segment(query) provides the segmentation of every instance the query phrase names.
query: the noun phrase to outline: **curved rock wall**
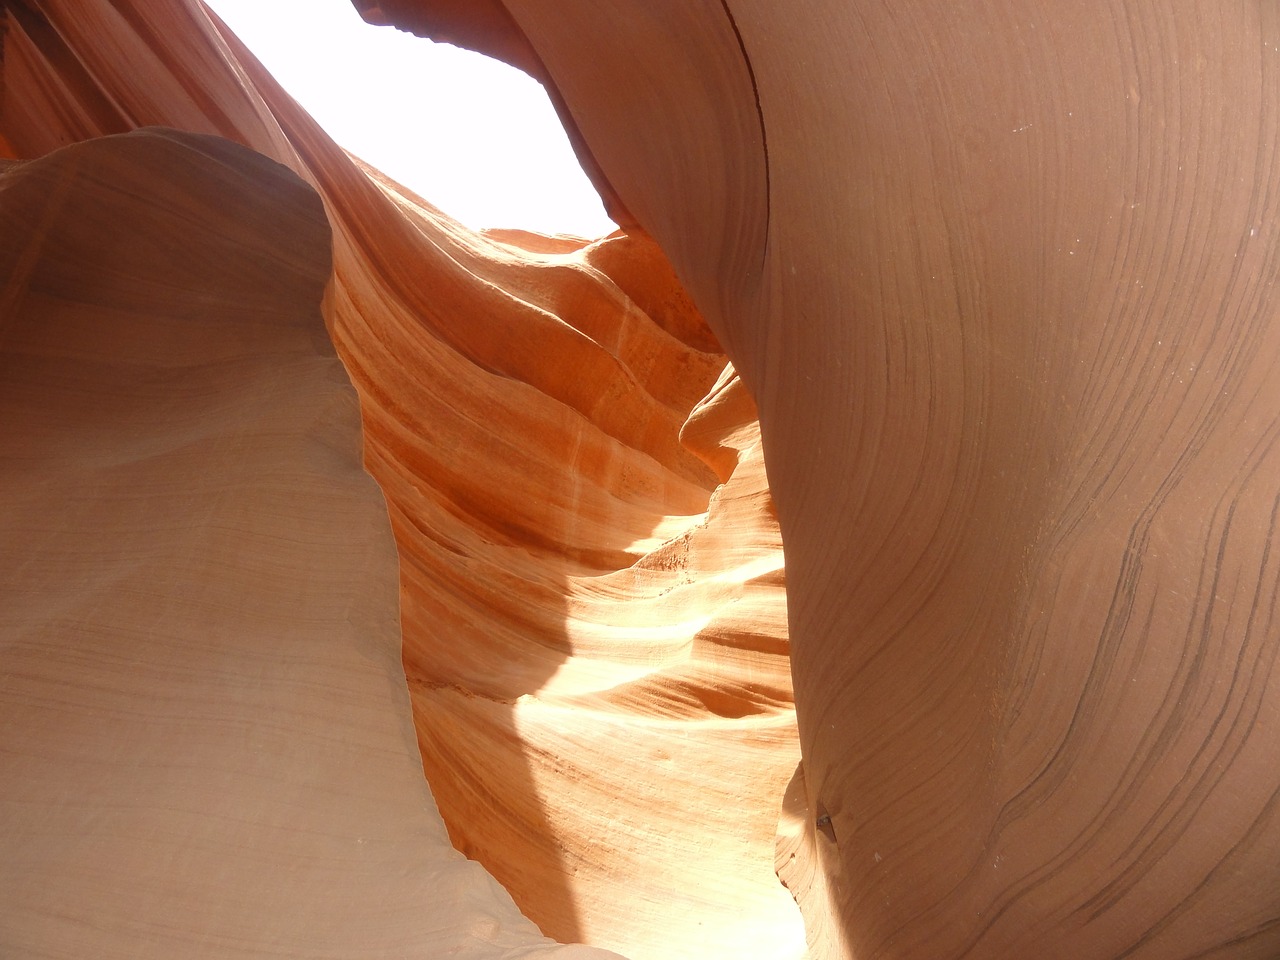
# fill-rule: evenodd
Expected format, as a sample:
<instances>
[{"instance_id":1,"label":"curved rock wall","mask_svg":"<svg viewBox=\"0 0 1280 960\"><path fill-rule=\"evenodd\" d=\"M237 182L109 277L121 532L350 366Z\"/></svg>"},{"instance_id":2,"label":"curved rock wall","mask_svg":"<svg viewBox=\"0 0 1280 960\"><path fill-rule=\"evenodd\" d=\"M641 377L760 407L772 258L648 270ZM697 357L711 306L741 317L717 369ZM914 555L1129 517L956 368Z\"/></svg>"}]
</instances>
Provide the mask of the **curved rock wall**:
<instances>
[{"instance_id":1,"label":"curved rock wall","mask_svg":"<svg viewBox=\"0 0 1280 960\"><path fill-rule=\"evenodd\" d=\"M668 254L758 403L769 475L786 545L793 668L804 768L791 789L779 858L822 954L861 957L1273 957L1280 954L1280 778L1276 536L1280 483L1280 341L1276 169L1280 135L1280 18L1271 2L955 0L591 4L587 0L503 0L611 186ZM418 10L465 20L466 12L433 0L384 0L381 19L419 26Z\"/></svg>"},{"instance_id":2,"label":"curved rock wall","mask_svg":"<svg viewBox=\"0 0 1280 960\"><path fill-rule=\"evenodd\" d=\"M0 585L0 901L0 953L16 957L399 957L440 953L471 958L605 956L555 945L539 936L484 870L453 852L421 774L399 655L394 543L381 495L361 466L358 400L324 331L320 302L330 275L329 231L318 196L286 168L224 139L155 128L74 145L0 172L0 423Z\"/></svg>"},{"instance_id":3,"label":"curved rock wall","mask_svg":"<svg viewBox=\"0 0 1280 960\"><path fill-rule=\"evenodd\" d=\"M140 2L20 4L9 8L1 128L19 156L37 157L68 144L158 123L230 138L281 161L319 192L332 230L333 266L324 298L324 320L361 400L365 464L383 489L399 554L404 667L423 764L453 845L482 862L546 933L645 955L796 957L805 948L799 913L772 870L779 799L797 761L780 539L765 476L753 403L658 248L641 233L586 242L507 232L478 237L337 148L225 31L193 4ZM506 906L437 864L445 855L409 844L375 870L395 889L367 921L377 944L420 942L428 952L457 938L477 952L541 948ZM390 569L348 555L340 537L334 544L302 544L298 576L333 556L385 591ZM117 909L92 891L118 874L104 861L86 878L84 898L61 923L74 926ZM57 935L35 928L41 898L30 897L6 941L53 951ZM235 578L207 558L165 580L174 591L182 577ZM432 904L430 890L405 879L433 870L458 893ZM170 941L195 950L206 928L176 920ZM360 798L383 791L380 775L351 766ZM278 938L302 954L315 946L282 918ZM214 876L240 877L210 851L191 862ZM364 635L366 616L354 610L333 643ZM249 723L230 702L208 710L214 723ZM340 812L351 813L345 787L315 782ZM286 609L305 622L308 594L285 589ZM501 922L467 938L477 911L493 912ZM99 773L69 763L62 782L94 781ZM237 948L247 956L270 945L250 932ZM145 182L166 160L149 156L134 174ZM236 288L236 269L219 262L216 282ZM228 654L226 684L247 683ZM359 881L337 869L328 892ZM415 896L425 904L418 918L399 916ZM111 244L105 223L85 243ZM61 883L68 867L53 865L44 880ZM159 894L137 922L168 906ZM100 736L108 743L122 735L107 721ZM327 922L359 927L343 910ZM164 481L160 466L138 495ZM170 534L197 536L185 519ZM340 725L348 708L334 703L332 720ZM245 899L270 904L245 883ZM293 803L311 803L300 782ZM178 285L171 297L202 296ZM380 701L392 718L401 701ZM160 877L163 864L138 855ZM315 292L296 309L315 310ZM131 815L149 824L145 804ZM81 689L86 712L97 702Z\"/></svg>"},{"instance_id":4,"label":"curved rock wall","mask_svg":"<svg viewBox=\"0 0 1280 960\"><path fill-rule=\"evenodd\" d=\"M480 4L401 0L357 3L371 18L437 32L512 59L544 79L616 213L641 231L592 245L511 234L475 237L338 151L223 30L177 1L8 2L1 146L15 157L156 122L234 139L290 166L320 191L333 231L334 269L324 316L362 401L368 466L383 484L400 552L405 664L422 755L454 843L483 860L547 932L648 954L795 955L800 949L796 915L770 872L775 812L783 796L777 870L801 904L814 955L860 957L1270 958L1280 953L1280 786L1276 530L1280 248L1273 176L1280 135L1280 20L1269 3L1008 0L670 4L527 0ZM19 914L24 945L72 929L36 897ZM796 770L787 656L791 654L803 764ZM788 651L775 501L787 552ZM493 933L479 949L541 949Z\"/></svg>"}]
</instances>

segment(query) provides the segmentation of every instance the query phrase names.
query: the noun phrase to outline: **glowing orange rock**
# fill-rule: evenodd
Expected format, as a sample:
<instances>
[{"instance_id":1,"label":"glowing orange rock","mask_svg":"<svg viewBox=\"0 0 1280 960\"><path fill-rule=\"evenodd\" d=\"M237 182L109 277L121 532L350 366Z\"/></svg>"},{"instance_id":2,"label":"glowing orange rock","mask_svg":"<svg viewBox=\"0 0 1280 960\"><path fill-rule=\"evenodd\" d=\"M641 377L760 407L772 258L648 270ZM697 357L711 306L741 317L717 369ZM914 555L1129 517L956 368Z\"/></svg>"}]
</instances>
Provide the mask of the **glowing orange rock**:
<instances>
[{"instance_id":1,"label":"glowing orange rock","mask_svg":"<svg viewBox=\"0 0 1280 960\"><path fill-rule=\"evenodd\" d=\"M748 0L693 4L504 0L507 21L474 19L466 6L432 0L377 0L379 19L449 34L500 55L522 37L611 190L665 251L758 403L771 487L785 537L796 700L804 761L789 798L779 858L820 955L889 958L1068 956L1074 958L1280 955L1280 781L1276 529L1280 484L1279 194L1272 187L1280 138L1280 89L1273 70L1280 29L1272 4L1188 0L1150 6L1126 0L779 4Z\"/></svg>"},{"instance_id":2,"label":"glowing orange rock","mask_svg":"<svg viewBox=\"0 0 1280 960\"><path fill-rule=\"evenodd\" d=\"M214 334L229 324L208 289L238 290L239 247L266 244L308 263L314 280L287 307L313 320L325 276L324 319L361 400L367 466L383 487L399 551L405 668L422 757L454 843L483 860L547 934L619 947L634 956L731 954L783 957L804 951L799 912L772 872L777 803L796 762L780 545L750 400L657 247L641 234L588 243L503 232L478 237L339 150L211 18L183 2L49 3L10 11L0 127L20 156L39 157L61 145L160 122L237 140L283 162L318 191L333 232L333 270L289 241L288 221L269 202L280 182L308 195L281 167L222 146L225 164L196 162L192 188L158 145L187 144L177 133L92 142L23 167L53 180L82 163L86 211L93 208L95 170L133 158L131 199L85 225L84 248L111 249L110 223L143 219L176 194L192 233L156 228L146 242L156 261L114 278L119 290L160 287L168 300L140 343L177 338L169 313L189 311ZM166 527L165 577L133 613L159 623L156 605L195 606L136 669L155 672L219 620L201 621L195 578L211 591L275 591L271 616L330 644L315 665L287 649L265 667L253 648L272 633L256 626L219 655L221 689L263 688L251 711L233 696L203 698L200 749L217 753L226 791L202 772L191 799L173 768L184 744L142 700L135 725L157 727L155 765L172 801L190 808L171 830L174 844L207 837L171 876L203 875L202 897L236 886L216 916L192 920L181 889L129 900L124 877L141 868L159 884L175 854L136 839L157 821L145 797L125 797L128 727L102 719L95 739L121 755L110 798L135 824L83 886L74 909L53 910L47 892L68 878L69 863L51 862L3 942L53 951L86 922L112 927L95 948L127 952L140 927L172 915L154 950L188 952L239 925L249 932L226 950L251 955L274 944L304 954L359 940L387 952L461 944L483 957L549 949L477 867L438 845L438 821L404 807L425 803L425 786L349 761L350 749L402 761L409 715L394 670L372 674L378 693L334 694L349 658L394 653L393 569L384 538L377 563L348 547L348 525L371 537L381 527L328 497L325 477L350 470L354 422L314 424L281 448L272 481L295 494L263 517L222 495L220 417L209 410L210 435L190 443L213 500L242 520L181 516ZM375 858L360 848L299 886L290 880L313 853L262 839L311 802L328 812L322 834L360 839L359 818L385 792L387 825ZM312 324L287 341L265 329L231 338L247 364L272 362L275 389L289 393L294 360L340 396L346 390ZM267 721L275 687L313 691L333 747L280 755L287 737L262 745L234 733ZM211 218L221 179L261 200L266 240L252 238L255 221L219 229L195 286L164 271ZM50 778L0 802L24 803L102 778L86 759L54 763L66 734L54 724L40 744ZM2 840L33 852L13 868L29 868L55 836L102 815L92 798L42 834L17 819ZM269 578L257 566L256 528L291 530L309 508L327 534L282 545ZM40 543L50 556L73 556L107 583L125 561L74 538ZM209 527L220 530L219 549L176 565L167 558ZM66 491L51 487L36 529L52 536ZM279 782L241 783L248 763L280 767ZM85 717L99 707L82 678L66 679ZM165 485L164 463L136 481L137 498ZM39 604L21 609L22 629L41 628L51 611ZM332 624L309 610L316 590L337 613ZM222 826L205 808L225 801L240 811ZM247 845L269 863L226 866ZM373 900L332 906L355 883ZM109 620L124 596L84 614ZM194 417L207 401L199 390L182 402ZM42 603L62 604L58 587L41 584ZM109 512L111 486L88 497ZM30 504L10 503L15 531ZM32 248L14 231L15 258ZM379 509L368 488L358 509ZM428 874L450 889L435 897ZM15 324L35 323L19 304ZM384 733L363 735L376 715Z\"/></svg>"}]
</instances>

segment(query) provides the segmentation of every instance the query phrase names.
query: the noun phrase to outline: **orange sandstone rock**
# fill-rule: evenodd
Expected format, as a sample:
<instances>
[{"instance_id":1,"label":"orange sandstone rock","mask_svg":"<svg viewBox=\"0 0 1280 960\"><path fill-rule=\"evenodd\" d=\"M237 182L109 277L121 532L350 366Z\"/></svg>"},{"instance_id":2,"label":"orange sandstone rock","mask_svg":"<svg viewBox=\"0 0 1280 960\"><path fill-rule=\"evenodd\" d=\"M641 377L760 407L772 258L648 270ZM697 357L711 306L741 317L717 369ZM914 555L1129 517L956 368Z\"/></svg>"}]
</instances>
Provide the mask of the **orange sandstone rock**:
<instances>
[{"instance_id":1,"label":"orange sandstone rock","mask_svg":"<svg viewBox=\"0 0 1280 960\"><path fill-rule=\"evenodd\" d=\"M352 956L589 957L604 953L554 945L537 934L486 872L453 851L420 772L399 656L394 547L382 497L361 466L357 399L324 332L319 301L330 274L329 232L318 196L283 166L223 139L155 129L73 145L0 174L0 257L5 279L0 344L0 542L0 732L0 949L7 957Z\"/></svg>"},{"instance_id":2,"label":"orange sandstone rock","mask_svg":"<svg viewBox=\"0 0 1280 960\"><path fill-rule=\"evenodd\" d=\"M1280 853L1275 534L1278 331L1275 165L1280 24L1266 3L1015 2L615 4L536 0L481 4L401 0L359 4L373 19L436 31L516 61L545 82L616 217L656 240L697 309L640 232L592 245L503 234L477 238L336 149L215 22L179 0L8 3L0 150L17 158L154 122L231 138L283 162L319 190L334 234L327 324L363 403L367 465L383 484L400 553L405 662L422 756L455 844L483 859L546 931L647 954L795 954L797 925L767 863L779 799L778 871L801 903L815 955L862 957L1272 957L1280 952ZM54 952L86 917L126 913L91 884L69 910L43 895L23 900L8 942ZM153 885L141 917L180 916L170 942L230 953L174 890ZM4 316L21 317L40 250L20 239L12 248ZM48 784L109 783L56 765L64 739L48 732L32 754ZM5 840L57 865L55 834L9 818ZM22 616L45 630L80 583L72 579ZM144 800L83 806L95 824L116 810L150 825ZM208 883L225 916L254 916L259 903ZM796 771L786 664L791 652L804 765ZM785 542L792 651L786 646L775 501ZM494 934L485 950L542 949L541 940ZM65 789L10 800L26 817ZM339 823L360 808L355 789L334 795ZM129 728L99 721L92 734L115 745ZM119 563L80 559L95 577L118 577ZM464 894L449 917L486 901ZM370 869L396 879L394 857Z\"/></svg>"},{"instance_id":3,"label":"orange sandstone rock","mask_svg":"<svg viewBox=\"0 0 1280 960\"><path fill-rule=\"evenodd\" d=\"M789 793L779 860L804 909L815 953L860 958L1017 957L1280 957L1280 695L1276 503L1280 502L1280 194L1272 187L1280 144L1279 19L1272 3L1005 0L674 4L504 0L593 158L628 209L668 255L758 404L769 476L785 543L795 691L804 767ZM385 0L383 17L416 29L430 11L465 15L435 0ZM452 24L451 31L499 54L510 38Z\"/></svg>"},{"instance_id":4,"label":"orange sandstone rock","mask_svg":"<svg viewBox=\"0 0 1280 960\"><path fill-rule=\"evenodd\" d=\"M478 237L337 148L213 18L179 0L45 1L9 9L0 128L27 167L58 183L65 165L81 163L91 183L130 163L127 195L106 213L70 220L89 264L126 296L160 290L162 309L129 343L146 378L183 331L202 321L195 357L229 324L212 290L238 291L245 250L295 251L284 219L259 237L227 225L194 267L178 256L188 237L168 225L146 234L151 259L126 272L91 265L119 229L173 203L199 237L225 179L270 221L281 182L322 228L315 201L285 170L221 141L155 133L103 141L89 139L156 122L233 139L281 162L318 191L332 232L332 273L319 253L308 262L312 286L285 299L300 333L282 341L268 322L250 338L235 327L225 376L265 364L288 392L292 366L329 351L313 321L325 281L324 321L360 398L366 465L381 485L398 549L404 672L375 670L366 687L335 695L345 671L396 649L393 569L384 536L376 563L348 547L348 522L365 538L384 531L371 488L348 510L325 485L350 470L354 423L306 425L278 450L270 475L280 495L247 505L224 491L223 459L257 471L259 454L223 440L222 405L183 367L181 409L208 426L184 445L220 513L177 514L163 526L163 547L136 547L165 571L135 612L156 638L138 659L153 686L174 681L165 667L211 630L223 638L215 689L195 702L207 728L187 746L163 706L141 703L129 724L102 718L93 741L111 758L102 769L62 751L68 732L55 726L27 752L46 772L6 800L60 809L45 833L16 818L0 838L28 866L103 813L91 792L108 783L107 804L134 825L107 848L68 908L48 899L73 871L70 859L51 862L1 933L5 945L56 955L85 924L109 924L100 953L126 955L141 929L164 923L153 951L191 955L468 953L511 958L550 949L479 869L441 847L424 786L396 766L410 721L450 839L484 864L546 933L648 956L798 956L805 948L799 913L772 868L778 802L797 760L780 544L750 399L656 245L641 234L588 242L504 232ZM307 735L332 746L294 753L284 733L263 745L236 732L269 721L277 685L313 693L322 718ZM107 585L132 561L54 533L66 489L42 490L39 542L51 562L65 555ZM308 834L360 838L361 817L383 817L376 857L354 860L262 839L312 817L312 803L329 818ZM159 819L145 797L126 793L135 755L122 744L143 728L177 820ZM262 590L275 598L266 623L240 633L219 627L224 600L205 601L189 580L221 597ZM12 608L22 630L48 628L73 587L43 582ZM42 695L74 699L83 718L101 706L87 679L42 677ZM276 629L320 642L317 664L287 647L265 666L254 645L274 643ZM167 462L148 462L129 495L145 500L165 491ZM179 757L195 747L218 758L185 795ZM79 622L96 631L129 599L104 590ZM209 917L161 881L200 873L199 897L219 904ZM254 575L261 526L279 550L269 581ZM48 252L12 233L15 262L43 271ZM9 281L13 324L38 327L24 307L25 279ZM137 868L156 878L143 900L99 892L127 890ZM109 518L120 508L106 485L83 507ZM51 385L42 382L14 400L28 420ZM301 514L330 531L319 540L289 537ZM6 466L36 484L43 468L12 452ZM56 807L78 783L91 797L72 811ZM15 531L32 511L21 497L6 507ZM137 840L160 823L169 839L153 850ZM320 380L343 397L346 385L330 362ZM110 458L117 442L118 423L98 436ZM300 884L291 879L318 858L327 865ZM236 698L244 686L261 692L251 711ZM209 812L214 803L235 803L230 822ZM249 846L264 860L243 866L235 852ZM88 211L101 199L92 186L78 186ZM41 220L17 213L13 220L39 235ZM132 530L142 507L110 522ZM81 659L86 677L100 669L92 650ZM186 546L216 533L216 551ZM329 621L309 609L319 591ZM247 762L265 778L242 783ZM142 628L118 626L118 644ZM189 179L179 158L195 153Z\"/></svg>"}]
</instances>

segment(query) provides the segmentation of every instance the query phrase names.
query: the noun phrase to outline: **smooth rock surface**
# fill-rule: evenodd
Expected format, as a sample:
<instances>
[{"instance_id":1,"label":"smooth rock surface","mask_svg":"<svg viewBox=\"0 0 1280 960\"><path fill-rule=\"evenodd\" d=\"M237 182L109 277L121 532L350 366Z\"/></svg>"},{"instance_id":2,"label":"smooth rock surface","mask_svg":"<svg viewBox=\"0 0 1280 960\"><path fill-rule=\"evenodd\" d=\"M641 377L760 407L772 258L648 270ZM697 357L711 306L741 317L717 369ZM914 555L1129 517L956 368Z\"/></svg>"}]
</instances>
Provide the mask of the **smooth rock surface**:
<instances>
[{"instance_id":1,"label":"smooth rock surface","mask_svg":"<svg viewBox=\"0 0 1280 960\"><path fill-rule=\"evenodd\" d=\"M157 123L228 137L285 163L320 192L333 230L333 272L324 317L362 401L368 466L383 486L400 552L405 661L422 755L454 843L483 860L547 932L652 955L788 956L801 951L796 915L770 871L778 807L777 870L801 904L813 954L826 957L1252 958L1280 956L1280 640L1276 528L1280 486L1275 158L1280 141L1280 19L1271 3L1003 0L694 4L360 0L369 18L435 33L506 57L544 80L617 220L633 235L596 244L504 234L478 238L341 153L211 19L179 0L7 4L0 154L36 158L61 145ZM82 954L64 940L123 893L99 883L53 915L47 894L15 901L24 944ZM173 917L185 953L269 948L207 939L210 919L168 887L128 918ZM97 781L82 768L58 772L63 740L3 755L39 766L53 797ZM47 630L76 581L30 594L23 622ZM6 291L21 291L40 258L19 242ZM407 927L394 910L367 914L389 944ZM134 799L84 807L92 819L147 809ZM347 786L333 802L351 814L376 778ZM774 502L786 544L789 650ZM797 770L787 656L791 654L802 766ZM384 860L376 874L392 890L414 886ZM27 482L14 496L71 499ZM93 576L115 578L120 564L94 557ZM394 829L441 832L394 812ZM295 953L322 949L294 925ZM528 927L512 950L546 948ZM23 296L7 292L4 317L21 315ZM7 843L43 836L27 819ZM402 701L384 729L408 730Z\"/></svg>"},{"instance_id":2,"label":"smooth rock surface","mask_svg":"<svg viewBox=\"0 0 1280 960\"><path fill-rule=\"evenodd\" d=\"M603 956L545 941L486 872L453 851L421 774L399 655L395 549L381 495L361 466L358 400L325 333L319 304L330 273L329 231L318 196L285 167L223 139L153 129L74 145L0 173L0 259L5 276L0 346L0 584L0 892L0 952L12 957L466 957Z\"/></svg>"},{"instance_id":3,"label":"smooth rock surface","mask_svg":"<svg viewBox=\"0 0 1280 960\"><path fill-rule=\"evenodd\" d=\"M645 956L800 956L805 948L799 912L772 870L778 804L799 756L791 697L781 545L763 468L754 405L659 249L642 234L588 242L500 231L479 237L338 149L232 38L198 7L174 0L96 3L54 1L9 9L0 127L17 156L40 157L63 145L156 123L231 138L282 162L318 191L332 230L333 266L322 306L326 325L360 397L366 466L382 486L399 552L405 676L385 675L384 699L362 705L320 694L335 726L378 708L389 730L413 728L450 839L485 865L545 933ZM435 846L396 842L396 858L378 862L366 922L315 905L351 939L365 934L374 948L441 956L452 938L483 956L548 947L481 872L446 850L449 869L470 867L466 883L438 865ZM352 608L349 621L312 623L305 607L313 593L395 598L395 561L347 554L335 514L333 541L297 543L278 563L275 586L289 595L289 611L334 646L395 640L395 607ZM380 815L439 840L420 781L416 819L403 812L384 771L356 769L358 777L324 792L346 831L385 789L393 797ZM361 957L341 937L310 939L287 919L293 893L280 889L278 939L245 933L236 950ZM245 577L216 557L200 554L168 573L159 597L205 577L211 589L233 589ZM97 887L129 875L125 860L118 873L104 867L61 921L69 930L98 917ZM167 921L183 955L223 956L196 920ZM54 932L30 929L41 903L37 895L16 914L13 938L54 951ZM224 915L230 925L272 907L251 883ZM98 220L97 245L111 246L111 223L146 215L153 198L138 187L133 211ZM233 650L225 655L225 687L259 683L251 649L239 674ZM41 789L52 794L98 775L72 763ZM243 710L232 698L221 713L206 704L210 741ZM177 906L159 892L136 910L139 925ZM80 561L104 579L117 576L118 557L90 555ZM316 289L289 307L314 318L325 269L317 265ZM350 418L331 437L318 426L312 441L355 444ZM179 545L200 529L180 516L166 535ZM212 849L199 863L215 888L224 870ZM448 889L437 896L414 878L431 870ZM144 828L151 816L140 800L122 806ZM319 777L305 755L290 760L300 777ZM336 864L324 896L343 889L343 864ZM495 920L468 941L475 910ZM21 621L38 628L49 610L32 606ZM245 830L262 829L253 804L244 804ZM145 282L132 272L115 278L124 293ZM183 237L165 233L153 246L181 249ZM29 843L29 828L15 823L8 842ZM210 263L212 286L238 283ZM164 484L163 463L137 489ZM167 295L175 305L193 294L179 283ZM258 761L268 765L289 742L279 740ZM67 867L50 867L45 886L61 882ZM312 584L311 568L331 570L334 579ZM66 491L46 492L50 517ZM171 337L162 323L137 337ZM191 453L217 456L214 439ZM271 870L298 868L284 853ZM137 726L164 725L143 710ZM157 178L149 159L135 176ZM247 365L259 348L240 344Z\"/></svg>"},{"instance_id":4,"label":"smooth rock surface","mask_svg":"<svg viewBox=\"0 0 1280 960\"><path fill-rule=\"evenodd\" d=\"M781 872L800 900L817 954L863 958L1018 957L1280 957L1280 569L1274 547L1280 498L1280 193L1274 189L1280 134L1280 15L1269 1L953 0L592 4L589 0L504 0L510 22L482 22L465 7L437 0L378 0L377 19L447 33L502 56L520 32L612 190L668 255L759 406L766 462L784 537L802 773L793 781L780 838Z\"/></svg>"}]
</instances>

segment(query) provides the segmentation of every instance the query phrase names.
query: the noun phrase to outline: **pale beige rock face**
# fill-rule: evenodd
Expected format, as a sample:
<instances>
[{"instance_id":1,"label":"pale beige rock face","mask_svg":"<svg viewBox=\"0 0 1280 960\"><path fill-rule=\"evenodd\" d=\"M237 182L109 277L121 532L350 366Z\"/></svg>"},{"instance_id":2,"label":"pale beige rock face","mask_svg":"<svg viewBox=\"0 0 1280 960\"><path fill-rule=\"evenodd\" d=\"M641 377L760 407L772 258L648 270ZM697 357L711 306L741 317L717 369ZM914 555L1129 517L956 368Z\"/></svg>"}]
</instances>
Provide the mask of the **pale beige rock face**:
<instances>
[{"instance_id":1,"label":"pale beige rock face","mask_svg":"<svg viewBox=\"0 0 1280 960\"><path fill-rule=\"evenodd\" d=\"M55 957L89 944L102 956L535 956L552 949L501 889L548 934L646 957L789 957L805 952L800 914L772 870L778 805L797 762L781 550L752 401L657 246L640 234L590 243L501 232L478 237L340 151L200 9L179 1L51 2L9 11L0 129L15 156L45 158L11 169L5 183L60 182L85 195L55 221L80 244L25 242L44 229L30 192L15 193L2 357L23 373L5 395L24 431L7 437L5 523L31 547L4 558L15 570L3 641L21 687L5 698L18 744L6 739L4 852L23 884L0 946ZM221 141L154 132L54 149L151 123L234 139L282 162L317 190L332 231L332 271L318 201L282 167ZM320 323L321 315L361 401L364 458L382 493L358 469L357 408ZM149 225L131 259L108 259L124 224ZM603 955L586 947L560 947L558 956Z\"/></svg>"},{"instance_id":2,"label":"pale beige rock face","mask_svg":"<svg viewBox=\"0 0 1280 960\"><path fill-rule=\"evenodd\" d=\"M395 550L381 495L361 466L358 402L324 330L319 300L330 273L329 232L318 196L284 167L222 139L147 131L78 145L6 170L0 180L0 258L6 277L0 364L0 449L4 495L0 505L0 657L0 851L0 944L6 957L238 957L571 956L541 938L484 870L453 852L420 772L399 656Z\"/></svg>"}]
</instances>

